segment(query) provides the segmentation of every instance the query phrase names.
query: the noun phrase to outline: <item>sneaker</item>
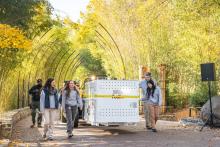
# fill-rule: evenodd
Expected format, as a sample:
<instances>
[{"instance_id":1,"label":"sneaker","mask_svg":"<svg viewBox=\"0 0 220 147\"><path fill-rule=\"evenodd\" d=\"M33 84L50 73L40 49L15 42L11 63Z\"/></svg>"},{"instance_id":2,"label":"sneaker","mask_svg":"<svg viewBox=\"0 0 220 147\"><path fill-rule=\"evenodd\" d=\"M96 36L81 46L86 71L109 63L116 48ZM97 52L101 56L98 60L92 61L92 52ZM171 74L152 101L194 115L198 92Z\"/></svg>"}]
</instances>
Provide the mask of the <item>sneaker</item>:
<instances>
[{"instance_id":1,"label":"sneaker","mask_svg":"<svg viewBox=\"0 0 220 147\"><path fill-rule=\"evenodd\" d=\"M43 139L46 139L46 134L44 134L43 137Z\"/></svg>"},{"instance_id":2,"label":"sneaker","mask_svg":"<svg viewBox=\"0 0 220 147\"><path fill-rule=\"evenodd\" d=\"M152 129L152 132L157 132L157 130L156 129Z\"/></svg>"},{"instance_id":3,"label":"sneaker","mask_svg":"<svg viewBox=\"0 0 220 147\"><path fill-rule=\"evenodd\" d=\"M34 128L35 126L35 124L34 124L30 126L30 128Z\"/></svg>"},{"instance_id":4,"label":"sneaker","mask_svg":"<svg viewBox=\"0 0 220 147\"><path fill-rule=\"evenodd\" d=\"M68 133L68 138L74 137L73 136L73 134L72 133Z\"/></svg>"},{"instance_id":5,"label":"sneaker","mask_svg":"<svg viewBox=\"0 0 220 147\"><path fill-rule=\"evenodd\" d=\"M48 138L49 141L53 141L54 139L51 137Z\"/></svg>"}]
</instances>

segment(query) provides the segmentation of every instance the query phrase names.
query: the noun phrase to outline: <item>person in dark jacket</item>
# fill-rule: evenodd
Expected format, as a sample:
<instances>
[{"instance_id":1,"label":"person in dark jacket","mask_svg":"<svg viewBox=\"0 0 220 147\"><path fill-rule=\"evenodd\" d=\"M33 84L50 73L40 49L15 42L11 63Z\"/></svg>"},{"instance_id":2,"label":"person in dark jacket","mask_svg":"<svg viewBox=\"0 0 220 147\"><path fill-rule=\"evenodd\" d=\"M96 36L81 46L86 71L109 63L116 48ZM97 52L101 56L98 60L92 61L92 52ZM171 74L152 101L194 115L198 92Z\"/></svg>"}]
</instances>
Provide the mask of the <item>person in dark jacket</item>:
<instances>
[{"instance_id":1,"label":"person in dark jacket","mask_svg":"<svg viewBox=\"0 0 220 147\"><path fill-rule=\"evenodd\" d=\"M35 121L37 111L40 111L40 95L42 87L42 81L43 80L39 79L37 80L37 84L32 87L29 91L29 93L32 97L31 107L32 111L31 115L32 117L32 122L33 124L31 126L32 129L35 125L36 121L36 119ZM37 123L38 127L41 127L42 117L42 116L39 112L38 114Z\"/></svg>"}]
</instances>

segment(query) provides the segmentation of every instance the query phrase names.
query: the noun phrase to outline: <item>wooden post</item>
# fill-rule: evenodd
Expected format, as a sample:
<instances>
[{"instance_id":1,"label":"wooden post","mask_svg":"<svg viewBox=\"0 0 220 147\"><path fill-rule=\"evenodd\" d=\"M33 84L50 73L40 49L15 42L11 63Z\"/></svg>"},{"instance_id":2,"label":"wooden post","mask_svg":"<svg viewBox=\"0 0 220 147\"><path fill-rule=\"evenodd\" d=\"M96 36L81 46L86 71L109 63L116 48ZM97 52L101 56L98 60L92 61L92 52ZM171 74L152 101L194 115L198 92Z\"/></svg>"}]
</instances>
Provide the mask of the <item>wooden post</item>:
<instances>
[{"instance_id":1,"label":"wooden post","mask_svg":"<svg viewBox=\"0 0 220 147\"><path fill-rule=\"evenodd\" d=\"M160 74L160 86L162 94L162 107L161 112L164 113L166 112L166 97L165 93L166 87L166 65L165 64L161 64L160 66L159 64Z\"/></svg>"}]
</instances>

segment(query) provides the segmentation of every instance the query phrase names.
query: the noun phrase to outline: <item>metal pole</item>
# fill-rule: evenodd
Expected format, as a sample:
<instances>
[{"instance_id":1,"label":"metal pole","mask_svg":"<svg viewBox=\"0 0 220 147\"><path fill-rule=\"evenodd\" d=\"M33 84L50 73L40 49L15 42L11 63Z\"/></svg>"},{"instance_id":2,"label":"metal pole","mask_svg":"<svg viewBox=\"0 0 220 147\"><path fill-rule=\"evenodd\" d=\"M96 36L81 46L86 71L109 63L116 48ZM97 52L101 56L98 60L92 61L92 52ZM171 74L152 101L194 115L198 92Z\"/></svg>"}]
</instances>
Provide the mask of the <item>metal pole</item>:
<instances>
[{"instance_id":1,"label":"metal pole","mask_svg":"<svg viewBox=\"0 0 220 147\"><path fill-rule=\"evenodd\" d=\"M46 79L50 76L49 71L49 70L53 70L52 67L53 67L53 63L55 63L56 60L59 55L59 54L64 50L60 49L57 54L56 53L54 58L48 59L48 63L47 61L44 66L45 68L48 67L49 69L47 71ZM51 60L52 62L50 62Z\"/></svg>"},{"instance_id":2,"label":"metal pole","mask_svg":"<svg viewBox=\"0 0 220 147\"><path fill-rule=\"evenodd\" d=\"M79 64L74 67L76 68L73 68L73 70L74 72L72 72L73 74L72 80L74 76L74 74L75 72L80 65L85 61L83 59ZM75 70L75 71L74 71L74 70Z\"/></svg>"},{"instance_id":3,"label":"metal pole","mask_svg":"<svg viewBox=\"0 0 220 147\"><path fill-rule=\"evenodd\" d=\"M214 124L213 123L213 114L212 107L211 94L211 84L209 80L208 83L209 94L210 104L210 112L211 124L212 128Z\"/></svg>"},{"instance_id":4,"label":"metal pole","mask_svg":"<svg viewBox=\"0 0 220 147\"><path fill-rule=\"evenodd\" d=\"M71 73L74 73L75 67L80 63L81 63L84 58L82 57L81 57L78 59L77 60L72 67ZM73 80L73 77L72 78Z\"/></svg>"},{"instance_id":5,"label":"metal pole","mask_svg":"<svg viewBox=\"0 0 220 147\"><path fill-rule=\"evenodd\" d=\"M54 77L54 79L56 75L56 71L60 64L64 56L67 54L70 49L69 49L67 50L66 50L59 60L57 66L56 64L55 70L52 77Z\"/></svg>"},{"instance_id":6,"label":"metal pole","mask_svg":"<svg viewBox=\"0 0 220 147\"><path fill-rule=\"evenodd\" d=\"M66 80L66 77L69 70L71 66L75 61L76 58L77 60L77 57L81 54L77 54L74 58L72 62L71 62L67 68L67 69L64 76L64 80Z\"/></svg>"},{"instance_id":7,"label":"metal pole","mask_svg":"<svg viewBox=\"0 0 220 147\"><path fill-rule=\"evenodd\" d=\"M73 50L73 52L68 56L61 69L60 73L58 77L58 88L61 88L59 86L61 74L62 74L63 69L71 56L75 53L75 50Z\"/></svg>"},{"instance_id":8,"label":"metal pole","mask_svg":"<svg viewBox=\"0 0 220 147\"><path fill-rule=\"evenodd\" d=\"M123 67L124 74L124 78L127 79L127 75L126 71L125 62L122 56L122 54L116 42L108 30L100 23L99 24L105 31L109 36L113 42L116 48L117 49L120 56Z\"/></svg>"}]
</instances>

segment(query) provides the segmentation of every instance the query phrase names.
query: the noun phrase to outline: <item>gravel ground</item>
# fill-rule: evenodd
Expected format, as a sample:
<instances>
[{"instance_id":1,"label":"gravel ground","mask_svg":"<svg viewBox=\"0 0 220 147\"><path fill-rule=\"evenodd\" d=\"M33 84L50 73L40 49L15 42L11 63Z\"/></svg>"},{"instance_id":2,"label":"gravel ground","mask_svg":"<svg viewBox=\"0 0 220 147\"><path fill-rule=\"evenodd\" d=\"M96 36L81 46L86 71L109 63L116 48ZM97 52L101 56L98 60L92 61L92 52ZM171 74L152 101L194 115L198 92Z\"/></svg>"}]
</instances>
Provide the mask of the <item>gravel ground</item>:
<instances>
[{"instance_id":1,"label":"gravel ground","mask_svg":"<svg viewBox=\"0 0 220 147\"><path fill-rule=\"evenodd\" d=\"M220 129L214 129L204 128L202 132L198 131L200 127L196 126L186 127L180 126L179 122L172 122L159 120L157 124L158 132L154 133L150 131L147 131L144 127L144 121L142 118L140 123L136 126L107 127L98 127L90 126L82 122L78 129L74 129L74 137L70 139L67 138L65 127L65 124L61 123L57 123L54 131L54 135L55 139L52 141L44 141L41 136L44 128L35 128L31 129L29 126L31 125L31 117L29 117L19 122L18 122L13 132L12 140L9 146L32 146L52 146L54 147L59 146L64 147L68 146L81 147L220 147Z\"/></svg>"}]
</instances>

